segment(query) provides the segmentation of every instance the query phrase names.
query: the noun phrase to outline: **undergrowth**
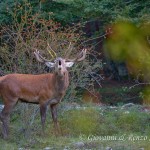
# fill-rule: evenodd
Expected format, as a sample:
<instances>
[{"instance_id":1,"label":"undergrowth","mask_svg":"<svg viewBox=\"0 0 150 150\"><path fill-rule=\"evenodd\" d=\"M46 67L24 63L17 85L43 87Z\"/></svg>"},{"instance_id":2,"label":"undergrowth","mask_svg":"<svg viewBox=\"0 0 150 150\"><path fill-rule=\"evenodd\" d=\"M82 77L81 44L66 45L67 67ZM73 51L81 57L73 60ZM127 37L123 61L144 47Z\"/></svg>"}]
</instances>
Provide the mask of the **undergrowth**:
<instances>
[{"instance_id":1,"label":"undergrowth","mask_svg":"<svg viewBox=\"0 0 150 150\"><path fill-rule=\"evenodd\" d=\"M59 106L59 121L62 132L62 135L56 137L54 133L54 129L53 125L49 111L47 113L47 118L46 125L45 134L43 135L41 126L38 106L34 105L22 104L18 104L11 117L10 130L10 135L8 141L0 140L1 149L16 149L20 148L27 149L43 149L46 147L50 147L53 149L63 149L61 148L75 149L74 143L79 142L84 142L84 148L97 149L104 149L105 147L110 146L118 150L124 149L127 150L133 150L138 148L143 147L148 150L148 147L150 135L150 131L149 112L144 112L142 106L136 105L132 107L124 109L123 107L119 107L113 108L106 106L98 107L100 106L85 106L67 109L63 107ZM120 137L124 137L124 139L120 140L118 138ZM106 137L111 137L111 139L106 139ZM117 139L113 139L112 137L116 137ZM141 137L140 138L135 139L135 137Z\"/></svg>"}]
</instances>

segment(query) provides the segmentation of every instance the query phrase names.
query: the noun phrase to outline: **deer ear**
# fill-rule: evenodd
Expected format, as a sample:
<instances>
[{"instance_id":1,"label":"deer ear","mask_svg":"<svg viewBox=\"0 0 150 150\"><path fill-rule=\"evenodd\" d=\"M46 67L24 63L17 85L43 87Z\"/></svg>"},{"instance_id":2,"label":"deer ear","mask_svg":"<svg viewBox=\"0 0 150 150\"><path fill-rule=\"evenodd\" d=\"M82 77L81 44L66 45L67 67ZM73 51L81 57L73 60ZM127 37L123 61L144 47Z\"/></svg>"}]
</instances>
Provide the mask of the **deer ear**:
<instances>
[{"instance_id":1,"label":"deer ear","mask_svg":"<svg viewBox=\"0 0 150 150\"><path fill-rule=\"evenodd\" d=\"M55 64L56 63L49 62L45 62L46 66L50 68L53 68Z\"/></svg>"},{"instance_id":2,"label":"deer ear","mask_svg":"<svg viewBox=\"0 0 150 150\"><path fill-rule=\"evenodd\" d=\"M73 66L74 62L65 62L66 67L68 67L68 68Z\"/></svg>"}]
</instances>

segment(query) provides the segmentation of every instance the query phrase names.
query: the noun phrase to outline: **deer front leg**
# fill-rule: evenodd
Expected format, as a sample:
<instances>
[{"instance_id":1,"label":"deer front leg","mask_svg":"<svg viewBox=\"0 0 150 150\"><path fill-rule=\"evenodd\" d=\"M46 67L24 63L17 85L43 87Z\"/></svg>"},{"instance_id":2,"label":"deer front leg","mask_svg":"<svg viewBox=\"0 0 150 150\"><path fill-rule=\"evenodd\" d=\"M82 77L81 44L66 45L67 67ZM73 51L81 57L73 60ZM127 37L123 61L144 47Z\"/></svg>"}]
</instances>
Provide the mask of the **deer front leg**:
<instances>
[{"instance_id":1,"label":"deer front leg","mask_svg":"<svg viewBox=\"0 0 150 150\"><path fill-rule=\"evenodd\" d=\"M41 117L42 129L44 135L45 125L46 115L47 105L45 104L41 104L40 107L40 113Z\"/></svg>"},{"instance_id":2,"label":"deer front leg","mask_svg":"<svg viewBox=\"0 0 150 150\"><path fill-rule=\"evenodd\" d=\"M54 124L55 132L56 136L57 134L61 134L61 132L57 118L57 109L56 105L58 104L52 104L51 106L50 104L52 117Z\"/></svg>"}]
</instances>

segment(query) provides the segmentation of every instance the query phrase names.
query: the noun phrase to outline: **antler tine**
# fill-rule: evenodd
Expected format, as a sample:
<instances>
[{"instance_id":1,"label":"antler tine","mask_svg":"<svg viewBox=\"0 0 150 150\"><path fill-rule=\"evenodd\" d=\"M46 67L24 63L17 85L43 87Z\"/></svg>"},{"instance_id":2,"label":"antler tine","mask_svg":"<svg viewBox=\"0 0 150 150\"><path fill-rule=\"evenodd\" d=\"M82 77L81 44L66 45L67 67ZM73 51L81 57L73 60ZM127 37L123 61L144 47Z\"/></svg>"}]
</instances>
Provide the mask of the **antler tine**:
<instances>
[{"instance_id":1,"label":"antler tine","mask_svg":"<svg viewBox=\"0 0 150 150\"><path fill-rule=\"evenodd\" d=\"M35 50L37 51L34 51L34 53L36 57L37 60L42 63L44 61L40 59L42 58L39 57L39 51Z\"/></svg>"},{"instance_id":2,"label":"antler tine","mask_svg":"<svg viewBox=\"0 0 150 150\"><path fill-rule=\"evenodd\" d=\"M71 46L71 42L69 42L68 50L69 50Z\"/></svg>"},{"instance_id":3,"label":"antler tine","mask_svg":"<svg viewBox=\"0 0 150 150\"><path fill-rule=\"evenodd\" d=\"M49 45L49 43L46 44L48 45L49 48L52 51L52 53L48 50L49 53L50 53L51 56L54 57L54 55L55 55L55 57L57 57L56 53L54 52L54 50L51 48L51 46ZM54 53L52 54L52 53ZM53 55L53 54L55 54Z\"/></svg>"},{"instance_id":4,"label":"antler tine","mask_svg":"<svg viewBox=\"0 0 150 150\"><path fill-rule=\"evenodd\" d=\"M41 55L40 54L38 50L36 48L36 51L34 53L36 57L36 58L38 61L43 63L44 62L48 62L52 61L47 59Z\"/></svg>"},{"instance_id":5,"label":"antler tine","mask_svg":"<svg viewBox=\"0 0 150 150\"><path fill-rule=\"evenodd\" d=\"M78 54L76 62L77 61L81 61L85 59L86 55L86 53L87 49L83 49L81 52L81 53Z\"/></svg>"},{"instance_id":6,"label":"antler tine","mask_svg":"<svg viewBox=\"0 0 150 150\"><path fill-rule=\"evenodd\" d=\"M73 62L78 61L82 61L84 58L85 60L86 54L87 49L83 49L77 56L76 58L72 59L66 59L66 61L72 61Z\"/></svg>"},{"instance_id":7,"label":"antler tine","mask_svg":"<svg viewBox=\"0 0 150 150\"><path fill-rule=\"evenodd\" d=\"M71 52L73 48L71 42L69 42L69 44L68 48L65 52L65 59L67 59L67 55L68 57Z\"/></svg>"}]
</instances>

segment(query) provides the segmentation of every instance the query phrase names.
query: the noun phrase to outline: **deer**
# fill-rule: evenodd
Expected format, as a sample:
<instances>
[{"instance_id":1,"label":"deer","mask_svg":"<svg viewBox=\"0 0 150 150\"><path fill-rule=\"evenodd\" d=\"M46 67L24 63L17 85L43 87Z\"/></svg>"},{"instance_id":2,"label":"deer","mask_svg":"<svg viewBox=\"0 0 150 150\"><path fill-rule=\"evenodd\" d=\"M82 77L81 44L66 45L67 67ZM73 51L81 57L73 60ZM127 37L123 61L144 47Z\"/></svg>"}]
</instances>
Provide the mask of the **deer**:
<instances>
[{"instance_id":1,"label":"deer","mask_svg":"<svg viewBox=\"0 0 150 150\"><path fill-rule=\"evenodd\" d=\"M64 58L58 57L54 60L49 60L42 56L38 50L36 49L34 52L35 57L37 61L45 65L50 68L54 68L54 72L52 73L41 74L37 75L29 74L21 74L13 73L15 74L10 74L0 77L0 97L2 98L4 105L4 107L0 114L0 119L2 123L2 137L7 140L9 133L9 129L10 115L14 107L17 103L19 101L29 103L38 104L40 109L41 123L43 132L44 132L47 106L49 106L51 111L52 118L54 125L54 129L58 134L60 133L60 129L57 117L57 106L61 101L64 96L69 85L69 73L67 69L67 68L72 67L74 63L81 61L85 59L87 49L83 49L75 58L71 59Z\"/></svg>"}]
</instances>

